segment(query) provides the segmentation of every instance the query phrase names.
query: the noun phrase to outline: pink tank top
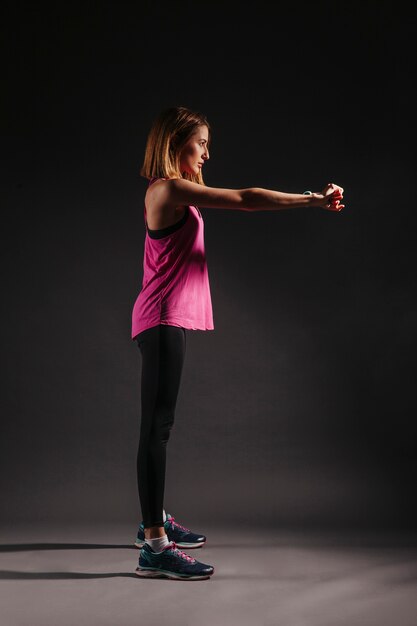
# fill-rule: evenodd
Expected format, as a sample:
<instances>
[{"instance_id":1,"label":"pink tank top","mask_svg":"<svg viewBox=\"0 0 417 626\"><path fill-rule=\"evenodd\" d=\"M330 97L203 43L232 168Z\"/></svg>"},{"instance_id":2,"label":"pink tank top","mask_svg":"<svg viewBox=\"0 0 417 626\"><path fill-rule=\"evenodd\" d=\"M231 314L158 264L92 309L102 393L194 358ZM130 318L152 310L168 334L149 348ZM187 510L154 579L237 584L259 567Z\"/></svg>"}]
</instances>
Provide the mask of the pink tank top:
<instances>
[{"instance_id":1,"label":"pink tank top","mask_svg":"<svg viewBox=\"0 0 417 626\"><path fill-rule=\"evenodd\" d=\"M142 288L133 306L131 338L134 339L137 334L151 327L161 324L178 326L193 330L214 330L211 296L204 241L204 224L202 216L197 207L189 205L176 230L165 236L154 238L149 236L146 218L146 208L144 209L145 227L145 235ZM172 227L158 231L150 231L156 234L166 230L171 231ZM158 179L152 178L149 182L149 186Z\"/></svg>"}]
</instances>

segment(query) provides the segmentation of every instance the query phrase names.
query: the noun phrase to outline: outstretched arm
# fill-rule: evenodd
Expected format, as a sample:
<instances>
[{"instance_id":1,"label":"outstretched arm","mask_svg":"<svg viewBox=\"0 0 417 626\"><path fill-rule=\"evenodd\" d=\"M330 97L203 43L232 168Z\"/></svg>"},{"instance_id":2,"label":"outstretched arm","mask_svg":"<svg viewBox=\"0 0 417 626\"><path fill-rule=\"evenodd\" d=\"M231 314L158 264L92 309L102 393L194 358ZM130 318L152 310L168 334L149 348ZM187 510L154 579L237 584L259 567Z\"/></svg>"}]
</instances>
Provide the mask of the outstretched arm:
<instances>
[{"instance_id":1,"label":"outstretched arm","mask_svg":"<svg viewBox=\"0 0 417 626\"><path fill-rule=\"evenodd\" d=\"M163 204L172 206L191 205L208 208L231 209L248 211L273 210L315 206L331 210L340 211L344 206L339 203L343 196L343 188L330 183L324 188L322 192L312 193L308 195L289 193L256 187L240 189L233 189L209 187L183 179L172 179L159 186L160 199Z\"/></svg>"}]
</instances>

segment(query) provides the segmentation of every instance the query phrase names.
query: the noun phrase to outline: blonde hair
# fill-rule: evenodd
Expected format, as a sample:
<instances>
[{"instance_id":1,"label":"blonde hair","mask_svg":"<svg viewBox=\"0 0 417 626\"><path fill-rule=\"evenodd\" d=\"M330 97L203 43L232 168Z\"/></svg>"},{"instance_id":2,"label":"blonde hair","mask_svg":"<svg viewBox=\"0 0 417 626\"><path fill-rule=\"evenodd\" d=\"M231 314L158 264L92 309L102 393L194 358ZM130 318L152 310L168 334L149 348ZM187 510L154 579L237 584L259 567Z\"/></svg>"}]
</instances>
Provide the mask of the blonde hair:
<instances>
[{"instance_id":1,"label":"blonde hair","mask_svg":"<svg viewBox=\"0 0 417 626\"><path fill-rule=\"evenodd\" d=\"M147 138L144 160L140 172L141 176L149 179L153 177L176 178L183 178L200 184L205 185L201 170L197 174L181 173L180 168L180 154L183 147L195 131L201 126L208 126L208 148L211 140L211 130L205 115L182 106L176 106L164 110L154 119Z\"/></svg>"}]
</instances>

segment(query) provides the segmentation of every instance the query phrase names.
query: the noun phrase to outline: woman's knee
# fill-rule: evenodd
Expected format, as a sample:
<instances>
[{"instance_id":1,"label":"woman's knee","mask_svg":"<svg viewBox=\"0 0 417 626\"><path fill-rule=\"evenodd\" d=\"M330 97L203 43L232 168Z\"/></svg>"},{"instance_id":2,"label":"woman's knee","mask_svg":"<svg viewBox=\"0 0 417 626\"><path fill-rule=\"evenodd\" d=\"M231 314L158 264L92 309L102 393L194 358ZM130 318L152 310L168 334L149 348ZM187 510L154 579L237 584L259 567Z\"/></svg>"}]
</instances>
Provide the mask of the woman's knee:
<instances>
[{"instance_id":1,"label":"woman's knee","mask_svg":"<svg viewBox=\"0 0 417 626\"><path fill-rule=\"evenodd\" d=\"M151 445L159 445L162 441L162 443L166 443L169 439L171 431L174 425L175 419L175 409L171 409L156 413L153 426L151 433Z\"/></svg>"}]
</instances>

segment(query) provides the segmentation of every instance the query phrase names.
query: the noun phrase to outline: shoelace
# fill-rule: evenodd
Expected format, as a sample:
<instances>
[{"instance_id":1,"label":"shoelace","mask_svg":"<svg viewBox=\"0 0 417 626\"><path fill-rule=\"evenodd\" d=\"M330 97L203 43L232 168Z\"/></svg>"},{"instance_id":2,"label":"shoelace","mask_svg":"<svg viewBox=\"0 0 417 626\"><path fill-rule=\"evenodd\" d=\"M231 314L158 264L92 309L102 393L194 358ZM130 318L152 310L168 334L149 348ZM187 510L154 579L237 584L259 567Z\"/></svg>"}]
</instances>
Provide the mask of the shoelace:
<instances>
[{"instance_id":1,"label":"shoelace","mask_svg":"<svg viewBox=\"0 0 417 626\"><path fill-rule=\"evenodd\" d=\"M188 555L177 547L177 545L173 540L171 543L171 550L178 556L191 563L192 563L196 562L194 558Z\"/></svg>"},{"instance_id":2,"label":"shoelace","mask_svg":"<svg viewBox=\"0 0 417 626\"><path fill-rule=\"evenodd\" d=\"M176 526L187 532L189 532L190 529L187 528L177 522L175 522L175 517L171 516L169 520L167 520L171 523L172 521L173 526Z\"/></svg>"}]
</instances>

